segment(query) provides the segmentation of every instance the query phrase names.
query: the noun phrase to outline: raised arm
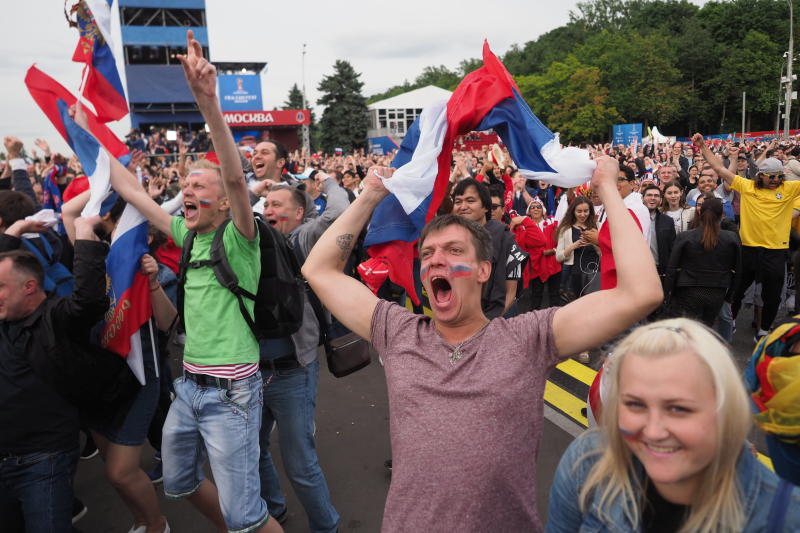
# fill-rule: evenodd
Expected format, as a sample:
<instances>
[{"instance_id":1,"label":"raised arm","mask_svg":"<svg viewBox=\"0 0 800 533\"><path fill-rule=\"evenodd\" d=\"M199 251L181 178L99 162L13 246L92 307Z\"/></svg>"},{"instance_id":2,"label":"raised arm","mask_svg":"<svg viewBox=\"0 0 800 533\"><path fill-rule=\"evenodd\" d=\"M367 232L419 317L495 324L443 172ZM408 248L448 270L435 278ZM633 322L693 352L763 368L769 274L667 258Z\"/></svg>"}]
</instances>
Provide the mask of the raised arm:
<instances>
[{"instance_id":1,"label":"raised arm","mask_svg":"<svg viewBox=\"0 0 800 533\"><path fill-rule=\"evenodd\" d=\"M696 133L692 138L693 143L700 148L704 158L712 167L715 171L723 180L727 186L731 186L733 182L735 174L726 168L721 158L720 158L711 151L705 143L702 134Z\"/></svg>"},{"instance_id":2,"label":"raised arm","mask_svg":"<svg viewBox=\"0 0 800 533\"><path fill-rule=\"evenodd\" d=\"M379 299L364 285L342 271L359 234L370 218L375 208L388 193L379 177L388 177L393 173L393 169L372 166L365 177L363 191L356 199L320 238L309 254L302 268L302 273L324 306L348 328L362 337L369 340L373 313Z\"/></svg>"},{"instance_id":3,"label":"raised arm","mask_svg":"<svg viewBox=\"0 0 800 533\"><path fill-rule=\"evenodd\" d=\"M582 297L559 309L553 318L553 332L557 350L562 357L575 354L600 345L644 317L661 303L663 295L660 279L647 243L621 198L616 188L616 179L619 169L617 161L609 157L597 158L597 167L592 178L592 189L598 191L606 211L611 235L612 249L617 271L617 286L613 289L598 291Z\"/></svg>"},{"instance_id":4,"label":"raised arm","mask_svg":"<svg viewBox=\"0 0 800 533\"><path fill-rule=\"evenodd\" d=\"M171 216L164 211L149 195L143 188L134 175L113 156L106 151L110 164L110 182L113 189L127 202L131 204L152 224L158 229L171 236ZM86 116L80 104L70 107L70 114L78 125L89 132ZM101 145L100 150L106 150Z\"/></svg>"},{"instance_id":5,"label":"raised arm","mask_svg":"<svg viewBox=\"0 0 800 533\"><path fill-rule=\"evenodd\" d=\"M200 43L194 39L193 30L187 30L187 55L179 55L187 81L202 114L209 127L212 141L220 164L223 184L231 209L231 217L236 227L242 235L249 239L255 238L256 231L240 156L232 135L219 106L216 92L217 76L215 67L204 58Z\"/></svg>"}]
</instances>

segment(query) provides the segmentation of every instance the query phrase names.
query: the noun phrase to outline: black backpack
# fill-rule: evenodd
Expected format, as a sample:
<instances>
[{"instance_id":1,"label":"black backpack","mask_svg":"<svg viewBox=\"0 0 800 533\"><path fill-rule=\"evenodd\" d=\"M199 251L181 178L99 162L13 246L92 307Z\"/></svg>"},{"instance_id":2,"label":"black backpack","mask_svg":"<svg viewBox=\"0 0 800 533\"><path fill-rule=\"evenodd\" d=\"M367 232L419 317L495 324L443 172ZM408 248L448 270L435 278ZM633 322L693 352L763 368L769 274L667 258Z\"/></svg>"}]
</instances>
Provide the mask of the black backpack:
<instances>
[{"instance_id":1,"label":"black backpack","mask_svg":"<svg viewBox=\"0 0 800 533\"><path fill-rule=\"evenodd\" d=\"M286 337L298 331L302 323L305 283L300 273L300 265L286 237L260 217L255 215L256 226L260 236L260 254L261 270L257 293L253 294L239 286L237 277L228 262L224 247L223 237L226 226L232 221L227 220L218 228L211 244L210 259L202 261L190 261L192 247L196 232L190 231L185 238L180 259L178 293L178 310L183 316L183 288L188 268L212 267L218 282L236 296L243 317L257 339ZM244 297L255 301L253 319L244 304Z\"/></svg>"}]
</instances>

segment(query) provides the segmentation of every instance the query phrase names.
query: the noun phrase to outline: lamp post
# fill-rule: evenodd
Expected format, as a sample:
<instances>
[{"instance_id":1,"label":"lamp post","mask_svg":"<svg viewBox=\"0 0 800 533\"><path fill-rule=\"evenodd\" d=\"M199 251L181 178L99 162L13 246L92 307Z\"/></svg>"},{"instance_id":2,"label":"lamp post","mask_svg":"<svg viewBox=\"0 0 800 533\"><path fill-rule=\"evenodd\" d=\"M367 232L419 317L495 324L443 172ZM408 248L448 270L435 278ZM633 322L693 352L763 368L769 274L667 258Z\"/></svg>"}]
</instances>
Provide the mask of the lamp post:
<instances>
[{"instance_id":1,"label":"lamp post","mask_svg":"<svg viewBox=\"0 0 800 533\"><path fill-rule=\"evenodd\" d=\"M779 80L779 88L777 106L775 129L775 136L778 137L780 133L780 111L784 101L782 101L784 94L783 85L784 87L784 70L786 59L788 52L783 55Z\"/></svg>"},{"instance_id":2,"label":"lamp post","mask_svg":"<svg viewBox=\"0 0 800 533\"><path fill-rule=\"evenodd\" d=\"M789 6L790 16L789 49L788 49L786 85L784 115L784 133L788 138L790 129L790 114L792 102L792 85L793 51L793 4L792 0L786 0Z\"/></svg>"},{"instance_id":3,"label":"lamp post","mask_svg":"<svg viewBox=\"0 0 800 533\"><path fill-rule=\"evenodd\" d=\"M303 110L307 109L307 107L305 77L305 65L306 43L303 43L302 54L302 100ZM310 156L310 137L309 124L303 124L301 129L302 133L302 144L306 156Z\"/></svg>"}]
</instances>

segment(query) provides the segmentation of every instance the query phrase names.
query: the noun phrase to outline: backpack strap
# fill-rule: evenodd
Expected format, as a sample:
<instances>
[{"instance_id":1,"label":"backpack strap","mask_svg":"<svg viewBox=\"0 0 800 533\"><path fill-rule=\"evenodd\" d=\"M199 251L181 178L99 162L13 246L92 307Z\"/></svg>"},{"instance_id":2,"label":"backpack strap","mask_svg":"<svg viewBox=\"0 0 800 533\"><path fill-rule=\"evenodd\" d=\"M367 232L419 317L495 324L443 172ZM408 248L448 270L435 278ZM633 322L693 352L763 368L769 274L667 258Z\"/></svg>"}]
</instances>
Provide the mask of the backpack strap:
<instances>
[{"instance_id":1,"label":"backpack strap","mask_svg":"<svg viewBox=\"0 0 800 533\"><path fill-rule=\"evenodd\" d=\"M237 299L240 311L245 321L255 337L259 338L256 325L252 316L245 306L243 297L255 301L256 295L246 290L239 285L238 281L238 277L231 267L226 254L223 240L225 229L232 219L227 219L218 229L212 241L210 253L211 265L218 282L233 293Z\"/></svg>"},{"instance_id":2,"label":"backpack strap","mask_svg":"<svg viewBox=\"0 0 800 533\"><path fill-rule=\"evenodd\" d=\"M190 267L190 262L191 252L196 233L195 231L189 231L184 239L180 257L176 299L176 306L178 313L176 319L183 325L184 305L184 287L187 272Z\"/></svg>"},{"instance_id":3,"label":"backpack strap","mask_svg":"<svg viewBox=\"0 0 800 533\"><path fill-rule=\"evenodd\" d=\"M330 333L329 328L330 326L325 316L323 307L321 302L308 283L304 281L305 290L306 296L313 310L318 322L320 331L319 338L319 344L323 344L327 353L330 352Z\"/></svg>"},{"instance_id":4,"label":"backpack strap","mask_svg":"<svg viewBox=\"0 0 800 533\"><path fill-rule=\"evenodd\" d=\"M794 485L781 477L779 484L771 504L765 532L768 533L779 533L784 531L784 525L786 517L786 513L790 502L790 498Z\"/></svg>"}]
</instances>

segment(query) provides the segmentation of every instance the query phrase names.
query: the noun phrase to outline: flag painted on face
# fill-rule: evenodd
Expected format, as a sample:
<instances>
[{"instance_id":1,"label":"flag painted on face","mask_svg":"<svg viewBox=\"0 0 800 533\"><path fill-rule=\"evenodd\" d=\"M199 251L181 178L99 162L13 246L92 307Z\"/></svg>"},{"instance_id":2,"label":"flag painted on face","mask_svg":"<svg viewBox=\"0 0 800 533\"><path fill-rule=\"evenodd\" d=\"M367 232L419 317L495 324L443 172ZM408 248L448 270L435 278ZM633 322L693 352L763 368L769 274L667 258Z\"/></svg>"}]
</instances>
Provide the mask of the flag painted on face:
<instances>
[{"instance_id":1,"label":"flag painted on face","mask_svg":"<svg viewBox=\"0 0 800 533\"><path fill-rule=\"evenodd\" d=\"M73 94L52 78L32 65L28 70L24 81L32 97L62 136L66 142L70 143L58 103L62 99L69 107L78 101ZM111 155L119 159L123 164L127 164L127 159L129 151L126 145L104 124L89 110L84 107L88 122L88 129L92 134L108 151Z\"/></svg>"},{"instance_id":2,"label":"flag painted on face","mask_svg":"<svg viewBox=\"0 0 800 533\"><path fill-rule=\"evenodd\" d=\"M366 246L388 243L413 242L418 238L424 225L434 217L446 193L449 181L453 145L456 138L471 131L494 130L502 139L521 174L530 179L540 179L561 187L573 187L589 181L595 166L587 151L572 147L562 148L557 136L544 126L529 108L508 71L484 42L483 51L483 66L467 75L449 98L429 105L409 129L391 165L398 170L384 184L391 194L377 207L373 215L365 242ZM403 271L399 277L391 276L392 281L404 287L414 302L420 304L413 284L407 285L404 281L412 278L410 272L412 259L409 255L402 266L395 265L395 272ZM394 256L404 256L399 250Z\"/></svg>"},{"instance_id":3,"label":"flag painted on face","mask_svg":"<svg viewBox=\"0 0 800 533\"><path fill-rule=\"evenodd\" d=\"M76 62L85 63L88 70L83 91L84 96L94 105L99 120L104 123L121 119L128 114L128 106L120 77L112 51L111 30L111 7L114 0L83 0L77 5L76 16L80 37L72 59Z\"/></svg>"}]
</instances>

